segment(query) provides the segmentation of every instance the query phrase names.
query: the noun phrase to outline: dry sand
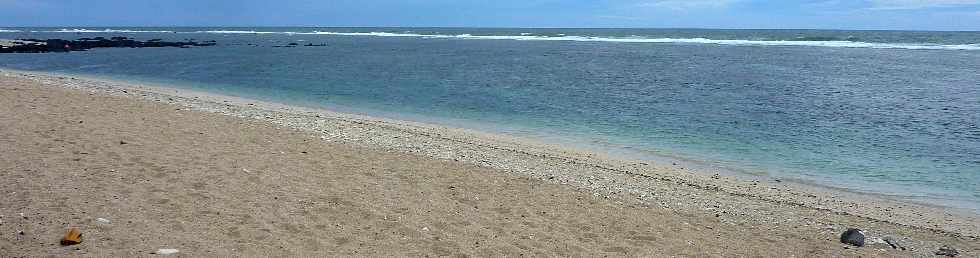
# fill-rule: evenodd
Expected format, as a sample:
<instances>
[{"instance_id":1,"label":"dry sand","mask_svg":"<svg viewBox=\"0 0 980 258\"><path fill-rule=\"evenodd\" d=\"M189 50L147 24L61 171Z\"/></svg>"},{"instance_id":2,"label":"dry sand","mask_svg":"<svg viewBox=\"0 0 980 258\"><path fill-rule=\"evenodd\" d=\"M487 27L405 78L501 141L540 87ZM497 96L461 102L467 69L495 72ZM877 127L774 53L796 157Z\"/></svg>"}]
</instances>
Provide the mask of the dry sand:
<instances>
[{"instance_id":1,"label":"dry sand","mask_svg":"<svg viewBox=\"0 0 980 258\"><path fill-rule=\"evenodd\" d=\"M596 256L931 256L942 244L957 248L961 257L980 257L980 220L971 213L785 183L761 182L687 171L683 167L613 159L596 154L507 137L438 126L336 113L143 85L5 70L0 76L0 256L151 256L159 248L180 249L179 256ZM840 244L838 235L850 226L867 230L869 246L858 248ZM58 242L68 227L78 227L84 235L82 244L62 247ZM909 250L893 249L879 239L891 235Z\"/></svg>"}]
</instances>

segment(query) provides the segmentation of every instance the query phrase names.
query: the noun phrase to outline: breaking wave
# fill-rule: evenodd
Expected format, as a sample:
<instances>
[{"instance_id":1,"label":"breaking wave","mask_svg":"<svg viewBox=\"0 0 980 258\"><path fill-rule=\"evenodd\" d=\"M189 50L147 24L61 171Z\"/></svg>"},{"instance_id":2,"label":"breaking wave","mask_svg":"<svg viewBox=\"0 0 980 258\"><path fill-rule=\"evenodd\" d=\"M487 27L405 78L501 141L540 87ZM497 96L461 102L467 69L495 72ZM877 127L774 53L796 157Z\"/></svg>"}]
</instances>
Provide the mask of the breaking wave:
<instances>
[{"instance_id":1,"label":"breaking wave","mask_svg":"<svg viewBox=\"0 0 980 258\"><path fill-rule=\"evenodd\" d=\"M56 33L174 33L174 31L158 30L154 31L140 30L126 30L106 29L102 30L80 29L58 29L60 30L37 31L30 31L33 32Z\"/></svg>"},{"instance_id":2,"label":"breaking wave","mask_svg":"<svg viewBox=\"0 0 980 258\"><path fill-rule=\"evenodd\" d=\"M233 30L212 30L210 31L206 31L184 32L187 33L204 33L225 34L298 34L294 32L277 32L255 31Z\"/></svg>"},{"instance_id":3,"label":"breaking wave","mask_svg":"<svg viewBox=\"0 0 980 258\"><path fill-rule=\"evenodd\" d=\"M566 36L562 33L558 36L533 36L529 34L515 35L477 35L465 34L453 35L431 34L403 33L379 32L340 32L314 31L312 32L249 32L258 34L267 33L277 33L303 35L369 36L384 37L408 37L431 38L506 40L539 41L566 41L599 42L644 43L661 43L700 44L761 46L798 46L821 47L856 48L895 49L926 50L980 50L980 44L961 44L953 45L931 44L899 43L878 43L843 40L829 40L821 41L816 38L809 38L789 40L734 40L728 39L724 40L703 38L676 38L612 37Z\"/></svg>"},{"instance_id":4,"label":"breaking wave","mask_svg":"<svg viewBox=\"0 0 980 258\"><path fill-rule=\"evenodd\" d=\"M442 35L378 32L356 33L326 32L314 32L312 33L296 33L300 34L336 35L355 36L408 37L439 38L478 39L507 40L567 41L602 42L643 43L667 43L700 44L764 46L801 46L824 47L859 48L896 49L931 50L980 50L980 44L966 44L952 45L930 44L893 43L876 43L842 40L830 40L826 41L808 40L724 40L701 38L653 38L631 37L623 38L601 37L571 36L555 36L557 37L523 35L519 36L483 36L466 34L454 35Z\"/></svg>"}]
</instances>

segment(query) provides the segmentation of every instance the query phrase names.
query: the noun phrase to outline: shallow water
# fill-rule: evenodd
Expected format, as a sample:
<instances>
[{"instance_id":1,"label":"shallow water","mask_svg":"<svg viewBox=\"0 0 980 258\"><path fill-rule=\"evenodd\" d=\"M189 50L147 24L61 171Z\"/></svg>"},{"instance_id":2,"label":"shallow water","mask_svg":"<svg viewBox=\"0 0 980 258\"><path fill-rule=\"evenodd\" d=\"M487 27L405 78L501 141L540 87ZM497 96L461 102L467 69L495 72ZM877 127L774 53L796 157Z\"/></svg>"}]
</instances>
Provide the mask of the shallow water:
<instances>
[{"instance_id":1,"label":"shallow water","mask_svg":"<svg viewBox=\"0 0 980 258\"><path fill-rule=\"evenodd\" d=\"M232 95L460 126L595 147L618 155L672 157L748 173L799 179L835 186L972 209L980 208L980 50L980 32L809 31L775 30L682 30L311 28L130 28L104 32L106 27L55 33L62 28L4 28L0 38L69 38L123 35L145 40L150 38L216 40L221 45L208 48L102 49L64 54L0 54L0 67L92 75L169 84ZM293 42L328 45L324 47L273 48Z\"/></svg>"}]
</instances>

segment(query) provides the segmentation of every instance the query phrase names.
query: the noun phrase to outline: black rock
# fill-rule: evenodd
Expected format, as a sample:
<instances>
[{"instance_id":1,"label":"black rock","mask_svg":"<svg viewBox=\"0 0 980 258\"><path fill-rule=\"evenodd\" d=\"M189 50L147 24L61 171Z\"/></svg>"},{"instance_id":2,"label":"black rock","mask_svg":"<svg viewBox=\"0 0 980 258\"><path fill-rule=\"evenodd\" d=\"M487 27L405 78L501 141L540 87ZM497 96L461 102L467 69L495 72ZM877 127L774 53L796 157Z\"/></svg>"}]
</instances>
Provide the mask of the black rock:
<instances>
[{"instance_id":1,"label":"black rock","mask_svg":"<svg viewBox=\"0 0 980 258\"><path fill-rule=\"evenodd\" d=\"M945 245L941 247L935 252L935 254L940 256L955 257L960 253L954 248L947 245Z\"/></svg>"},{"instance_id":2,"label":"black rock","mask_svg":"<svg viewBox=\"0 0 980 258\"><path fill-rule=\"evenodd\" d=\"M841 235L840 240L843 243L853 245L859 247L865 246L865 237L863 232L859 229L851 228L846 231Z\"/></svg>"},{"instance_id":3,"label":"black rock","mask_svg":"<svg viewBox=\"0 0 980 258\"><path fill-rule=\"evenodd\" d=\"M108 39L101 37L94 38L80 38L76 40L50 39L43 40L35 39L22 39L26 44L17 45L10 47L0 47L0 53L35 53L56 52L83 51L94 48L122 48L165 47L211 46L218 44L212 40L197 43L192 39L185 42L168 42L158 39L154 39L147 41L139 41L131 39L127 37L112 37Z\"/></svg>"}]
</instances>

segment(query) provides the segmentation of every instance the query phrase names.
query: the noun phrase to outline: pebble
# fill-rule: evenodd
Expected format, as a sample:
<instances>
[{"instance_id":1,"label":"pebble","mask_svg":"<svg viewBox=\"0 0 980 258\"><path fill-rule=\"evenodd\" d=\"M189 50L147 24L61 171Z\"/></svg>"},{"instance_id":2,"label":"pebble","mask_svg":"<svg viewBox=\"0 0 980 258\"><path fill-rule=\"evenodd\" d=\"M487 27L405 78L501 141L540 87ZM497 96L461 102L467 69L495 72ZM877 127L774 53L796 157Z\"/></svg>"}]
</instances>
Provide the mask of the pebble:
<instances>
[{"instance_id":1,"label":"pebble","mask_svg":"<svg viewBox=\"0 0 980 258\"><path fill-rule=\"evenodd\" d=\"M178 253L180 251L177 249L158 249L155 253L155 254L162 255L169 255Z\"/></svg>"},{"instance_id":2,"label":"pebble","mask_svg":"<svg viewBox=\"0 0 980 258\"><path fill-rule=\"evenodd\" d=\"M97 222L101 224L110 224L111 222L110 220L103 218L97 218L96 221Z\"/></svg>"},{"instance_id":3,"label":"pebble","mask_svg":"<svg viewBox=\"0 0 980 258\"><path fill-rule=\"evenodd\" d=\"M851 228L841 234L840 241L843 243L853 245L859 247L864 246L865 242L865 236L863 232L859 229Z\"/></svg>"},{"instance_id":4,"label":"pebble","mask_svg":"<svg viewBox=\"0 0 980 258\"><path fill-rule=\"evenodd\" d=\"M947 245L944 245L938 249L935 253L935 254L939 256L955 257L960 253L956 249Z\"/></svg>"}]
</instances>

